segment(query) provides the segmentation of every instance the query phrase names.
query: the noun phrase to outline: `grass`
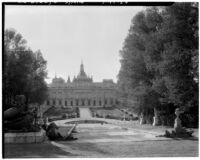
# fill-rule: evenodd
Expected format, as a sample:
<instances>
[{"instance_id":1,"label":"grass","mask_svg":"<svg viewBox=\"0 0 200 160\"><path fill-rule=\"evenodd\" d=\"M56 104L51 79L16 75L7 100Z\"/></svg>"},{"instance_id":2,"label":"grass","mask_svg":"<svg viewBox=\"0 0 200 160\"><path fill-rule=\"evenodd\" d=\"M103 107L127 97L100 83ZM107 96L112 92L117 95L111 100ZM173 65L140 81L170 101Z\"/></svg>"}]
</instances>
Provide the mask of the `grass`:
<instances>
[{"instance_id":1,"label":"grass","mask_svg":"<svg viewBox=\"0 0 200 160\"><path fill-rule=\"evenodd\" d=\"M70 114L68 115L77 114L77 108L71 108L73 107L65 108L52 107L48 109L44 114L44 116L60 116L64 114Z\"/></svg>"},{"instance_id":2,"label":"grass","mask_svg":"<svg viewBox=\"0 0 200 160\"><path fill-rule=\"evenodd\" d=\"M69 107L67 108L56 107L52 107L50 108L44 113L44 117L49 117L49 121L51 122L52 121L65 119L79 117L79 112L78 108Z\"/></svg>"},{"instance_id":3,"label":"grass","mask_svg":"<svg viewBox=\"0 0 200 160\"><path fill-rule=\"evenodd\" d=\"M56 158L69 156L73 156L71 153L63 151L63 150L50 144L50 142L44 142L46 143L36 144L5 144L4 147L4 157L7 158Z\"/></svg>"},{"instance_id":4,"label":"grass","mask_svg":"<svg viewBox=\"0 0 200 160\"><path fill-rule=\"evenodd\" d=\"M129 141L120 143L116 142L100 142L102 143L96 142L97 143L80 142L76 141L72 142L57 142L62 145L58 146L52 145L49 141L39 144L4 144L4 157L9 158L54 158L79 157L84 158L88 157L92 158L93 157L97 158L106 157L112 158L129 157L184 157L189 156L191 157L198 156L198 140L144 140L146 141L140 140L142 141ZM85 138L90 139L94 137L94 140L99 139L106 138L107 134L104 138L104 131L98 132L98 128L93 127L84 131L79 132L80 136L78 137L80 140ZM160 126L156 127L148 125L134 125L126 124L130 127L134 129L141 129L145 132L160 130L161 133L164 133L165 127ZM59 129L63 132L64 136L69 128L63 127ZM112 132L116 129L109 129L105 132ZM196 135L198 135L198 129L195 129ZM116 138L112 134L109 138ZM127 126L123 124L123 128ZM90 134L86 133L90 131ZM129 138L124 136L123 138ZM147 135L150 133L146 133Z\"/></svg>"},{"instance_id":5,"label":"grass","mask_svg":"<svg viewBox=\"0 0 200 160\"><path fill-rule=\"evenodd\" d=\"M113 119L124 119L124 115L126 115L126 119L129 120L127 119L131 119L131 116L128 115L124 113L118 109L114 107L110 107L106 108L107 107L103 108L91 108L91 110L94 117L96 114L96 117L103 117Z\"/></svg>"}]
</instances>

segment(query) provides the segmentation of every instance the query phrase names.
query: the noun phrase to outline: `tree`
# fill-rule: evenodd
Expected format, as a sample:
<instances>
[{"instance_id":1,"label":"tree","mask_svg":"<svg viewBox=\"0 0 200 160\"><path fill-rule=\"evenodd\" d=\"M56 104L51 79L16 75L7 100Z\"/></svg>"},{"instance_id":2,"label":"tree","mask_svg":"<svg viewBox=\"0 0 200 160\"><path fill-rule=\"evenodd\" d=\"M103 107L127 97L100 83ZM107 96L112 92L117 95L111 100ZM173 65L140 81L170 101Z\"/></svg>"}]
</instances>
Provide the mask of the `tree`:
<instances>
[{"instance_id":1,"label":"tree","mask_svg":"<svg viewBox=\"0 0 200 160\"><path fill-rule=\"evenodd\" d=\"M123 50L120 52L122 57L121 64L121 68L119 74L119 79L118 84L123 88L125 93L129 95L128 97L135 99L137 103L135 107L139 114L142 113L146 115L152 114L153 108L158 104L157 98L153 99L152 98L158 95L151 88L152 84L152 80L154 77L154 73L153 64L151 60L153 56L157 58L155 54L159 55L155 51L155 47L150 44L151 40L154 38L154 34L162 21L162 19L158 12L159 12L157 8L153 7L154 8L148 8L146 12L140 12L133 18L131 27L130 27L128 36L125 40ZM153 58L154 62L156 60Z\"/></svg>"},{"instance_id":2,"label":"tree","mask_svg":"<svg viewBox=\"0 0 200 160\"><path fill-rule=\"evenodd\" d=\"M135 107L141 112L151 115L153 114L153 108L156 108L160 110L165 111L168 115L173 113L176 107L179 107L189 113L198 115L198 33L198 6L194 3L175 3L174 5L165 7L149 7L144 11L140 12L134 17L127 37L125 40L123 48L120 52L122 57L121 62L121 68L118 76L119 78L118 83L122 90L129 98L136 99L137 103Z\"/></svg>"},{"instance_id":3,"label":"tree","mask_svg":"<svg viewBox=\"0 0 200 160\"><path fill-rule=\"evenodd\" d=\"M176 3L170 7L166 7L163 13L164 21L161 31L161 35L164 46L164 50L162 54L162 60L160 63L160 72L166 85L168 90L168 94L163 99L169 103L173 103L177 107L182 108L186 113L193 114L193 117L197 117L197 119L192 120L197 122L198 117L198 71L197 73L198 64L197 60L198 54L198 35L195 33L198 33L198 7L193 3Z\"/></svg>"},{"instance_id":4,"label":"tree","mask_svg":"<svg viewBox=\"0 0 200 160\"><path fill-rule=\"evenodd\" d=\"M40 104L46 99L47 93L47 86L44 80L47 74L46 67L46 61L44 60L40 51L34 52L29 48L28 49L26 41L22 36L22 35L18 33L13 29L6 29L4 35L4 57L3 62L4 66L3 75L3 91L4 99L8 97L8 96L13 98L14 97L21 94L25 95L27 100L27 104L30 103L36 102Z\"/></svg>"}]
</instances>

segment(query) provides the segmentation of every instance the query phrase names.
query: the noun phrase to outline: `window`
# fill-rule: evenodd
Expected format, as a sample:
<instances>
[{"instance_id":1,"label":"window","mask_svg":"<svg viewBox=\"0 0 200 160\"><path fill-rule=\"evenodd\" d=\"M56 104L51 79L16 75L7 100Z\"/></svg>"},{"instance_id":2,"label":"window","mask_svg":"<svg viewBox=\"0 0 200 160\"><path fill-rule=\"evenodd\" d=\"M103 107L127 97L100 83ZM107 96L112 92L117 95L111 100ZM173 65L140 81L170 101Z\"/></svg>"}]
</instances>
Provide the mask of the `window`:
<instances>
[{"instance_id":1,"label":"window","mask_svg":"<svg viewBox=\"0 0 200 160\"><path fill-rule=\"evenodd\" d=\"M118 104L119 104L119 102L116 98L115 103Z\"/></svg>"},{"instance_id":2,"label":"window","mask_svg":"<svg viewBox=\"0 0 200 160\"><path fill-rule=\"evenodd\" d=\"M101 101L100 99L99 104L101 107Z\"/></svg>"},{"instance_id":3,"label":"window","mask_svg":"<svg viewBox=\"0 0 200 160\"><path fill-rule=\"evenodd\" d=\"M55 105L56 104L54 99L53 101L53 105Z\"/></svg>"},{"instance_id":4,"label":"window","mask_svg":"<svg viewBox=\"0 0 200 160\"><path fill-rule=\"evenodd\" d=\"M113 99L110 99L110 103L112 106L113 102Z\"/></svg>"},{"instance_id":5,"label":"window","mask_svg":"<svg viewBox=\"0 0 200 160\"><path fill-rule=\"evenodd\" d=\"M48 99L47 101L47 105L50 105L50 103Z\"/></svg>"},{"instance_id":6,"label":"window","mask_svg":"<svg viewBox=\"0 0 200 160\"><path fill-rule=\"evenodd\" d=\"M86 105L84 104L84 100L82 100L82 106Z\"/></svg>"},{"instance_id":7,"label":"window","mask_svg":"<svg viewBox=\"0 0 200 160\"><path fill-rule=\"evenodd\" d=\"M78 100L76 100L76 106L78 106Z\"/></svg>"},{"instance_id":8,"label":"window","mask_svg":"<svg viewBox=\"0 0 200 160\"><path fill-rule=\"evenodd\" d=\"M93 105L95 106L96 105L96 101L94 99Z\"/></svg>"},{"instance_id":9,"label":"window","mask_svg":"<svg viewBox=\"0 0 200 160\"><path fill-rule=\"evenodd\" d=\"M65 106L67 106L67 101L65 101Z\"/></svg>"},{"instance_id":10,"label":"window","mask_svg":"<svg viewBox=\"0 0 200 160\"><path fill-rule=\"evenodd\" d=\"M90 100L88 100L88 104L90 107Z\"/></svg>"},{"instance_id":11,"label":"window","mask_svg":"<svg viewBox=\"0 0 200 160\"><path fill-rule=\"evenodd\" d=\"M107 99L105 99L105 106L107 103Z\"/></svg>"},{"instance_id":12,"label":"window","mask_svg":"<svg viewBox=\"0 0 200 160\"><path fill-rule=\"evenodd\" d=\"M71 106L73 106L73 101L71 101Z\"/></svg>"},{"instance_id":13,"label":"window","mask_svg":"<svg viewBox=\"0 0 200 160\"><path fill-rule=\"evenodd\" d=\"M62 105L62 101L60 99L59 101L59 105Z\"/></svg>"}]
</instances>

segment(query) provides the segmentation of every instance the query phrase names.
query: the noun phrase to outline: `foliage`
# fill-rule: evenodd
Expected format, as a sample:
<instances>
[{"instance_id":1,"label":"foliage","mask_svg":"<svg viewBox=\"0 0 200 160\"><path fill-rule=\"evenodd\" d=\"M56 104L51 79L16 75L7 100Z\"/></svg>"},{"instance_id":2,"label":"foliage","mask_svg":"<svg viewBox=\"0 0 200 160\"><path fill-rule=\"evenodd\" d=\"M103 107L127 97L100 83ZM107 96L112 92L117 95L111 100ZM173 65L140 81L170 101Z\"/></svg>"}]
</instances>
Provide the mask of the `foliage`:
<instances>
[{"instance_id":1,"label":"foliage","mask_svg":"<svg viewBox=\"0 0 200 160\"><path fill-rule=\"evenodd\" d=\"M144 11L140 12L132 19L132 23L122 49L120 52L121 58L121 68L118 77L119 78L118 82L120 89L125 97L135 100L138 103L134 106L140 115L141 112L145 116L154 114L153 109L154 107L167 113L165 117L173 113L175 108L179 107L188 113L198 115L198 37L198 5L195 3L175 3L171 6L161 7L149 7Z\"/></svg>"},{"instance_id":2,"label":"foliage","mask_svg":"<svg viewBox=\"0 0 200 160\"><path fill-rule=\"evenodd\" d=\"M41 52L39 50L35 52L34 52L29 48L27 47L27 43L25 39L23 38L21 34L17 33L14 29L6 29L4 33L4 44L3 63L4 67L3 74L3 90L4 96L10 95L14 97L17 95L25 95L27 100L27 103L35 103L42 104L45 99L46 99L47 95L47 86L44 80L47 76L46 65L47 62L44 59Z\"/></svg>"}]
</instances>

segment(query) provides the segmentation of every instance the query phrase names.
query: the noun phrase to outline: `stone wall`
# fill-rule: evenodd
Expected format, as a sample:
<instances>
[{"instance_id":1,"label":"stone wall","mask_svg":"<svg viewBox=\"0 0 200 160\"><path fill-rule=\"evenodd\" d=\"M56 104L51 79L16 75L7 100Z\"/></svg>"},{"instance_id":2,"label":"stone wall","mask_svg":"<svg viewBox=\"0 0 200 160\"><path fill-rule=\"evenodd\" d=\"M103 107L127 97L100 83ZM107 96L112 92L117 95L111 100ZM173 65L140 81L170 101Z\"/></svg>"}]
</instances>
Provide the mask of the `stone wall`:
<instances>
[{"instance_id":1,"label":"stone wall","mask_svg":"<svg viewBox=\"0 0 200 160\"><path fill-rule=\"evenodd\" d=\"M46 137L46 132L43 130L39 131L41 132L36 132L20 133L4 133L4 143L40 143L44 141Z\"/></svg>"}]
</instances>

